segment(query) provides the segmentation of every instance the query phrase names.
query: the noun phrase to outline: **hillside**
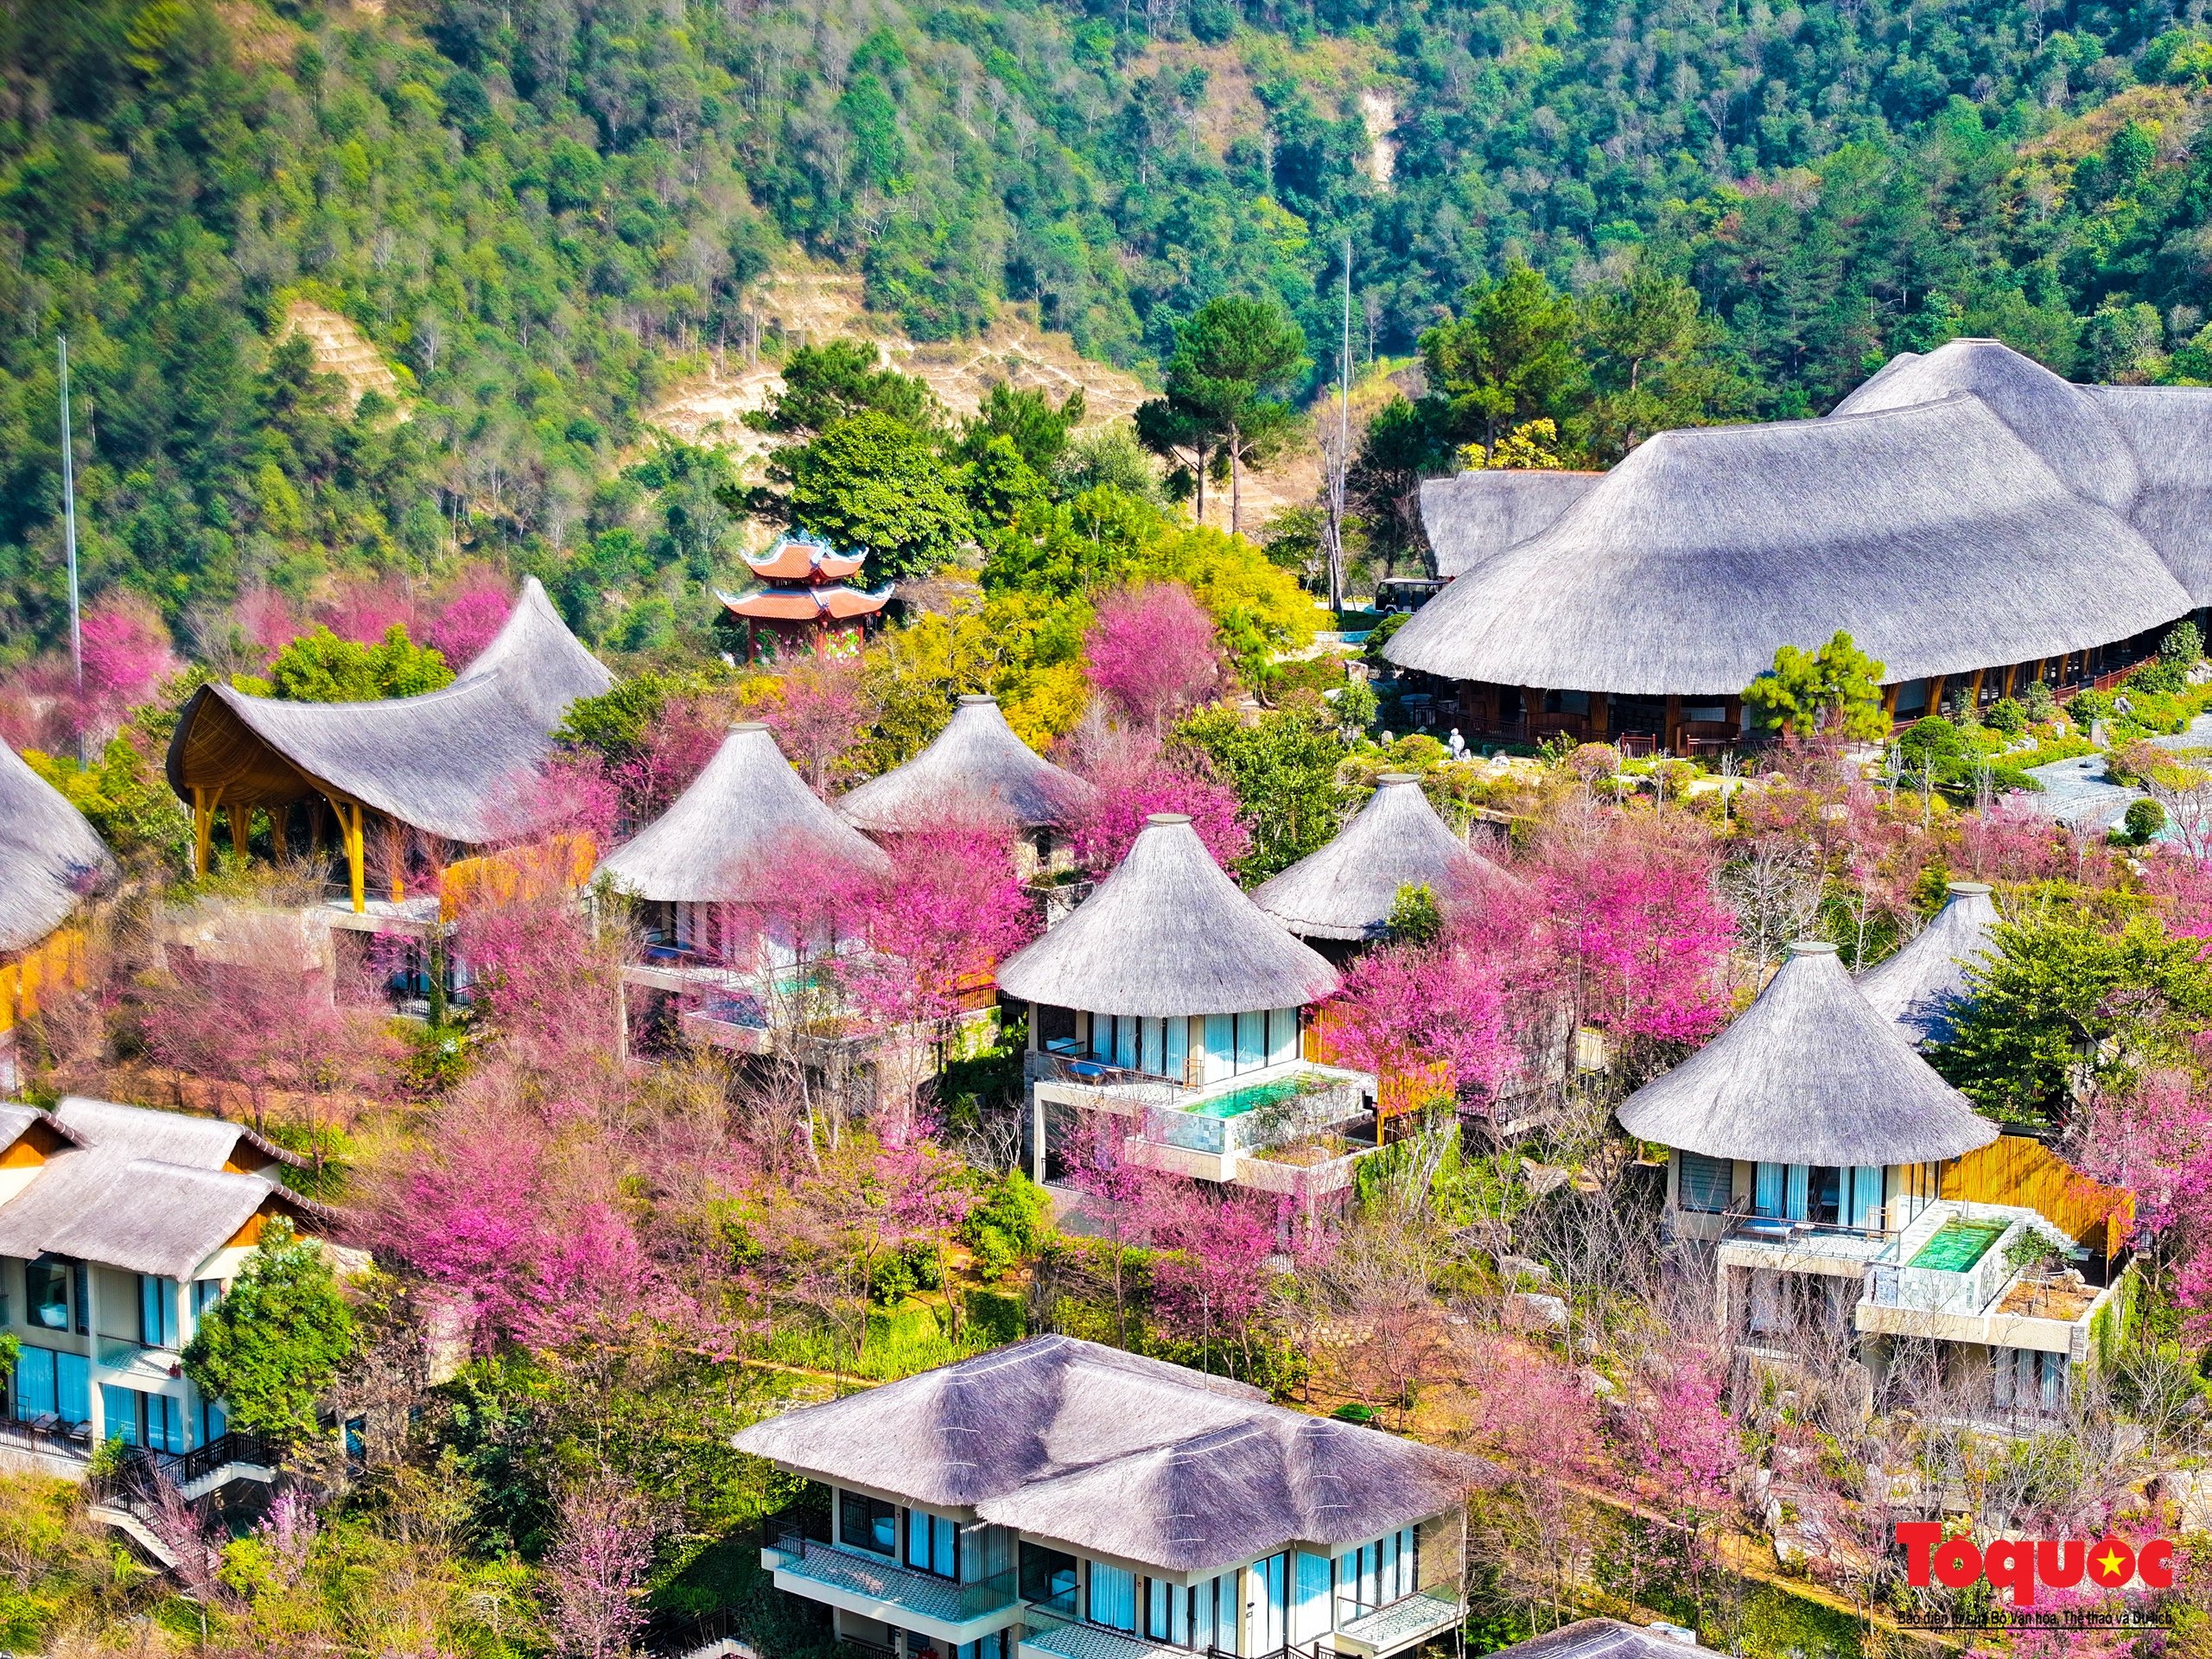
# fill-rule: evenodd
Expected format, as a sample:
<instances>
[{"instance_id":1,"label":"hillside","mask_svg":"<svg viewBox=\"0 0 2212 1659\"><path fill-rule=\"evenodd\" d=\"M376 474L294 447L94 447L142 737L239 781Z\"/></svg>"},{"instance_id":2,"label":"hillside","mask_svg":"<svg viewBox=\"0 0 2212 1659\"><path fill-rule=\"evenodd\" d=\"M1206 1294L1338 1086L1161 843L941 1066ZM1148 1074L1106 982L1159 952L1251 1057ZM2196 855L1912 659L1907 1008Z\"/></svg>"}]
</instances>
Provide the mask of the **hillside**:
<instances>
[{"instance_id":1,"label":"hillside","mask_svg":"<svg viewBox=\"0 0 2212 1659\"><path fill-rule=\"evenodd\" d=\"M1331 375L1342 238L1352 239L1363 354L1403 355L1471 282L1521 257L1572 290L1639 261L1688 276L1714 333L1705 418L1818 410L1886 354L1964 333L1996 334L2069 372L2140 378L2201 376L2212 180L2195 141L2208 37L2148 13L1896 1L1709 11L1648 0L1151 5L645 5L643 0L88 1L0 18L0 647L18 657L56 639L60 596L54 334L73 335L87 586L143 590L195 651L216 647L239 592L264 583L299 595L344 571L435 573L473 556L558 576L587 555L570 616L594 634L646 594L685 613L731 553L736 526L671 537L656 483L621 475L661 431L696 432L760 395L755 375L812 326L784 315L800 271L839 319L855 315L957 407L997 371L1090 388L1094 412L1126 406L1196 305L1220 293L1274 296L1306 324L1316 382ZM353 365L342 397L326 396L308 371ZM615 528L644 551L599 557ZM304 315L308 356L277 348Z\"/></svg>"}]
</instances>

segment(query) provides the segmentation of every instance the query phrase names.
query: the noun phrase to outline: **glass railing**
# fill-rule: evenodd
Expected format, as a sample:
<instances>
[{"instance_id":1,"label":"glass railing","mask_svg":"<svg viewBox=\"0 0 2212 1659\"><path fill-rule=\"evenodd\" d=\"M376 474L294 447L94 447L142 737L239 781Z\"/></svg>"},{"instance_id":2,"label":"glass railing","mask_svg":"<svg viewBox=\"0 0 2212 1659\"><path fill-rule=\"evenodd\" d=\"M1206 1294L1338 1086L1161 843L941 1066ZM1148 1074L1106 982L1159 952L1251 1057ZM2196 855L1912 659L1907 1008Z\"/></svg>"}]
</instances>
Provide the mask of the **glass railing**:
<instances>
[{"instance_id":1,"label":"glass railing","mask_svg":"<svg viewBox=\"0 0 2212 1659\"><path fill-rule=\"evenodd\" d=\"M908 1603L935 1616L957 1623L987 1616L1014 1606L1019 1599L1016 1572L1012 1567L978 1580L957 1582L898 1566L890 1560L810 1539L794 1539L786 1535L772 1535L766 1545L782 1556L781 1568L833 1586L855 1590L890 1604ZM957 1611L946 1611L948 1600Z\"/></svg>"},{"instance_id":2,"label":"glass railing","mask_svg":"<svg viewBox=\"0 0 2212 1659\"><path fill-rule=\"evenodd\" d=\"M94 1345L95 1363L105 1368L118 1368L129 1365L141 1355L151 1351L149 1345L136 1339L103 1335L97 1338Z\"/></svg>"}]
</instances>

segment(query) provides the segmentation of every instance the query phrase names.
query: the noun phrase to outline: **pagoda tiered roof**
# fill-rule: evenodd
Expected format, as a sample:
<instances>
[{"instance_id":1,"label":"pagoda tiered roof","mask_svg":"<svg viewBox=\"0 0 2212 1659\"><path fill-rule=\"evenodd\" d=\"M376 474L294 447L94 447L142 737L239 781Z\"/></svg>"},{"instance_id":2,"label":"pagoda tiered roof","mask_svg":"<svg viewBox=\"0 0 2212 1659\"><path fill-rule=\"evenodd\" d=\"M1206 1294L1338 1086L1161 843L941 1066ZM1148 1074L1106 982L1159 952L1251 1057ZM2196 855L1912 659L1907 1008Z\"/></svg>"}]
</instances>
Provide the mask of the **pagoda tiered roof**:
<instances>
[{"instance_id":1,"label":"pagoda tiered roof","mask_svg":"<svg viewBox=\"0 0 2212 1659\"><path fill-rule=\"evenodd\" d=\"M753 575L767 583L803 582L816 586L843 581L860 571L864 560L861 555L841 553L827 544L807 536L784 537L765 554L743 556Z\"/></svg>"}]
</instances>

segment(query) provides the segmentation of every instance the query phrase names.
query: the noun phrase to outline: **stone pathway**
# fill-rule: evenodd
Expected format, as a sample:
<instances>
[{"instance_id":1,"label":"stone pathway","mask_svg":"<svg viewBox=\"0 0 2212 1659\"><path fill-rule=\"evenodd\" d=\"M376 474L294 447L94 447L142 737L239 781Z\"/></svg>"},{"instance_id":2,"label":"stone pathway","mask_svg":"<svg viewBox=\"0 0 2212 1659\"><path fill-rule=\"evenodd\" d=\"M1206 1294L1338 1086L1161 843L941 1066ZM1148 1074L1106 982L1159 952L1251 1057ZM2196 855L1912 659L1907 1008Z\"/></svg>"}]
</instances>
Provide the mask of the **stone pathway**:
<instances>
[{"instance_id":1,"label":"stone pathway","mask_svg":"<svg viewBox=\"0 0 2212 1659\"><path fill-rule=\"evenodd\" d=\"M2029 809L2078 829L2104 830L2119 823L2132 802L2146 797L2143 789L2111 783L2105 776L2107 756L2101 752L2031 768L2026 774L2038 781L2042 792L2021 797ZM2177 751L2212 748L2212 715L2201 715L2182 733L2150 740L2159 747Z\"/></svg>"}]
</instances>

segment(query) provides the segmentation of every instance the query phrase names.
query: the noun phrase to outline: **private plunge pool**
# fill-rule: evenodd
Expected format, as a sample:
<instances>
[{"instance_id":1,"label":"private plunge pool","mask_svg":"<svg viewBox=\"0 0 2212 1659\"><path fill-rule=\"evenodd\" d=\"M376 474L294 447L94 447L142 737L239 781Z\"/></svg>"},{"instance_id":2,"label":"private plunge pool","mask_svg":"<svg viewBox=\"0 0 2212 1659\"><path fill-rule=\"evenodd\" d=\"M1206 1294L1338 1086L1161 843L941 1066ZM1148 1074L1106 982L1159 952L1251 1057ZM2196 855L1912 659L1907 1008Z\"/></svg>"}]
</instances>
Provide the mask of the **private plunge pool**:
<instances>
[{"instance_id":1,"label":"private plunge pool","mask_svg":"<svg viewBox=\"0 0 2212 1659\"><path fill-rule=\"evenodd\" d=\"M2010 1222L1980 1222L1954 1218L1948 1221L1923 1244L1908 1266L1962 1273L1972 1268L2006 1230Z\"/></svg>"},{"instance_id":2,"label":"private plunge pool","mask_svg":"<svg viewBox=\"0 0 2212 1659\"><path fill-rule=\"evenodd\" d=\"M1235 1118L1256 1109L1280 1105L1312 1089L1310 1080L1293 1077L1245 1085L1194 1103L1188 1109L1192 1115L1217 1119Z\"/></svg>"}]
</instances>

